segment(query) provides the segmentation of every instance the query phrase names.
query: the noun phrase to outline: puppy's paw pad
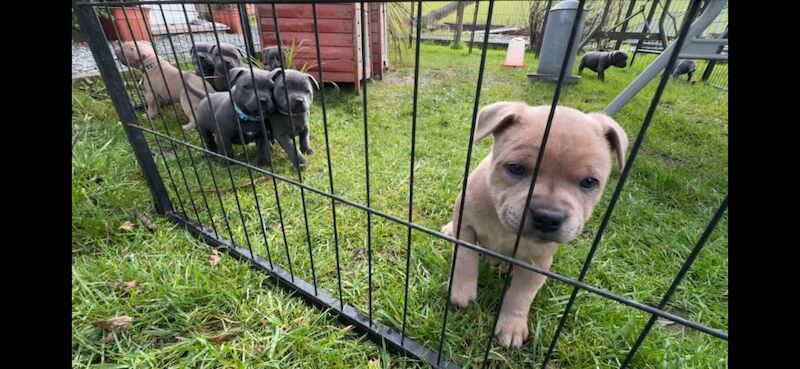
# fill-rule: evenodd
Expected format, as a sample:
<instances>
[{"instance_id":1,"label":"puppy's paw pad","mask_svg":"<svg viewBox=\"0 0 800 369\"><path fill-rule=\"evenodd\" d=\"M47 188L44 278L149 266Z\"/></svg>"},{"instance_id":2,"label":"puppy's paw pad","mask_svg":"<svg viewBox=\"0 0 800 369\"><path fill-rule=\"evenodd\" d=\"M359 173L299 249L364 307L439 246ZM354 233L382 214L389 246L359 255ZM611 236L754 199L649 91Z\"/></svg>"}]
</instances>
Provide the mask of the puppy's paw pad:
<instances>
[{"instance_id":1,"label":"puppy's paw pad","mask_svg":"<svg viewBox=\"0 0 800 369\"><path fill-rule=\"evenodd\" d=\"M519 348L528 337L527 319L515 317L507 318L501 316L498 322L494 333L501 345L505 347Z\"/></svg>"}]
</instances>

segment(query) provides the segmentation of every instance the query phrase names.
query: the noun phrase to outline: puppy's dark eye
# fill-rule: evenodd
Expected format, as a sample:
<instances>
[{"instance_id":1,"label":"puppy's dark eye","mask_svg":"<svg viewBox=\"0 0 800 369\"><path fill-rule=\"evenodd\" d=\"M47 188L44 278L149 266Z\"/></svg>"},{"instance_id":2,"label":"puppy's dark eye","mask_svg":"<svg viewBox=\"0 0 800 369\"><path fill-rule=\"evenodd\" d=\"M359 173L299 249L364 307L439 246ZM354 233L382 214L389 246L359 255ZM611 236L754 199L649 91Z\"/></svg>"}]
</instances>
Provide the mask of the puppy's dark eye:
<instances>
[{"instance_id":1,"label":"puppy's dark eye","mask_svg":"<svg viewBox=\"0 0 800 369\"><path fill-rule=\"evenodd\" d=\"M520 176L524 174L526 169L523 165L513 163L511 164L506 164L506 170L511 174L516 176Z\"/></svg>"},{"instance_id":2,"label":"puppy's dark eye","mask_svg":"<svg viewBox=\"0 0 800 369\"><path fill-rule=\"evenodd\" d=\"M589 190L594 188L599 184L599 180L593 177L586 177L581 181L580 186L582 188L586 190Z\"/></svg>"}]
</instances>

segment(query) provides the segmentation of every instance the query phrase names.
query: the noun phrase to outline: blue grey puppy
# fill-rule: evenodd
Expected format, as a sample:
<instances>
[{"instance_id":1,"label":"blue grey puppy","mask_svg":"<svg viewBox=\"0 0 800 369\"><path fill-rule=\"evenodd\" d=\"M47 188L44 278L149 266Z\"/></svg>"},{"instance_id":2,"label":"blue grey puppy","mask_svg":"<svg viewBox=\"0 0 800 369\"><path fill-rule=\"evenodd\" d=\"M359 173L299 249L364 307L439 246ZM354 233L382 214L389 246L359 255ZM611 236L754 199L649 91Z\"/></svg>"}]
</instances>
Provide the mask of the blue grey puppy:
<instances>
[{"instance_id":1,"label":"blue grey puppy","mask_svg":"<svg viewBox=\"0 0 800 369\"><path fill-rule=\"evenodd\" d=\"M304 170L308 159L302 154L312 154L313 150L310 145L309 140L310 136L309 125L310 108L313 101L314 91L320 88L316 79L311 75L291 69L279 69L272 70L274 85L273 97L275 104L275 114L271 114L269 118L272 131L275 138L285 151L297 169ZM299 137L300 152L295 148L293 137Z\"/></svg>"},{"instance_id":2,"label":"blue grey puppy","mask_svg":"<svg viewBox=\"0 0 800 369\"><path fill-rule=\"evenodd\" d=\"M266 48L261 52L263 53L264 69L270 70L270 71L281 67L281 57L278 46L272 46ZM284 46L280 49L282 49L282 56L285 62L290 52L289 48ZM293 65L287 67L287 69L294 69Z\"/></svg>"},{"instance_id":3,"label":"blue grey puppy","mask_svg":"<svg viewBox=\"0 0 800 369\"><path fill-rule=\"evenodd\" d=\"M579 63L578 74L581 74L583 69L587 68L597 73L599 80L604 81L604 71L612 66L622 68L626 66L627 58L628 58L626 53L622 51L606 51L608 52L591 51L583 55Z\"/></svg>"},{"instance_id":4,"label":"blue grey puppy","mask_svg":"<svg viewBox=\"0 0 800 369\"><path fill-rule=\"evenodd\" d=\"M697 68L696 63L692 60L685 59L687 60L679 60L678 64L673 71L672 76L673 78L677 78L684 74L688 74L687 81L691 82L693 75Z\"/></svg>"},{"instance_id":5,"label":"blue grey puppy","mask_svg":"<svg viewBox=\"0 0 800 369\"><path fill-rule=\"evenodd\" d=\"M228 91L229 87L228 77L230 69L245 66L246 54L242 49L227 43L220 43L218 47L216 43L206 42L197 42L191 49L192 60L196 63L196 74L202 77L212 84L216 91ZM232 82L229 86L233 86Z\"/></svg>"},{"instance_id":6,"label":"blue grey puppy","mask_svg":"<svg viewBox=\"0 0 800 369\"><path fill-rule=\"evenodd\" d=\"M271 165L272 151L268 129L261 117L266 117L276 111L272 93L275 87L271 72L255 68L251 74L249 68L231 68L229 79L232 85L230 92L220 92L212 93L205 97L205 93L189 85L189 89L195 96L204 96L197 109L197 127L204 145L208 150L233 158L233 143L244 145L255 141L257 149L257 164L263 166ZM220 153L220 147L224 150Z\"/></svg>"}]
</instances>

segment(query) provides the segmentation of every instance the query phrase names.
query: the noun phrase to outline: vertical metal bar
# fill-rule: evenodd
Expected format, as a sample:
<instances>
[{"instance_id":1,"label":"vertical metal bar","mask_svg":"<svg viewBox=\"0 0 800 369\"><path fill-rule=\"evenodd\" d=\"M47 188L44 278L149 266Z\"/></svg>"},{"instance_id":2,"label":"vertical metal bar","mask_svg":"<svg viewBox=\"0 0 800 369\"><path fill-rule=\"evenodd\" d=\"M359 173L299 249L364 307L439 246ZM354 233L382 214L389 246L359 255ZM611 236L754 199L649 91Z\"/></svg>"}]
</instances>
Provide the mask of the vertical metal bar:
<instances>
[{"instance_id":1,"label":"vertical metal bar","mask_svg":"<svg viewBox=\"0 0 800 369\"><path fill-rule=\"evenodd\" d=\"M722 203L709 223L698 241L692 250L658 305L658 309L664 309L679 285L682 281L718 223L727 209L728 198L727 194ZM639 348L657 320L657 316L652 314L646 325L631 348L626 357L620 366L620 369L624 369L628 367Z\"/></svg>"},{"instance_id":2,"label":"vertical metal bar","mask_svg":"<svg viewBox=\"0 0 800 369\"><path fill-rule=\"evenodd\" d=\"M362 102L365 155L366 203L366 207L371 207L370 196L369 156L368 116L367 103L367 75L366 71L367 61L367 46L366 41L367 37L366 22L366 9L363 1L360 2L361 34L362 64L362 75L363 91ZM370 325L372 325L373 321L372 294L372 255L371 236L372 232L371 219L371 213L367 212L367 231L368 237L367 241L368 271L368 305L369 303L368 313Z\"/></svg>"},{"instance_id":3,"label":"vertical metal bar","mask_svg":"<svg viewBox=\"0 0 800 369\"><path fill-rule=\"evenodd\" d=\"M184 172L178 149L173 141L170 140L169 143L172 151L174 152L180 175L183 180L189 200L189 202L199 225L203 223L194 205L195 203ZM169 102L172 101L172 94L169 90L160 57L158 53L156 45L151 32L147 32L154 51L154 56L156 57L158 69L165 86ZM163 127L166 132L167 136L172 137L171 132L166 122L166 119L163 114L160 114ZM182 210L185 216L190 217L182 202L180 202L180 196L178 195L179 202ZM177 106L173 105L173 110L176 120L179 119L179 115ZM135 44L139 59L143 60L142 56L139 49L138 44ZM143 20L145 16L141 4L138 8ZM147 74L145 73L148 83L152 87L152 82ZM131 27L129 21L127 26ZM177 196L177 187L176 194Z\"/></svg>"},{"instance_id":4,"label":"vertical metal bar","mask_svg":"<svg viewBox=\"0 0 800 369\"><path fill-rule=\"evenodd\" d=\"M252 244L250 240L248 229L239 198L239 194L232 172L230 159L236 152L227 153L224 144L221 149L225 152L225 161L232 187L233 193L240 219L242 223L243 231L246 243L249 251L253 256ZM244 146L245 141L243 136L241 122L237 115L236 119L238 127L240 141L243 145L242 150L245 156L245 162L250 163L246 148ZM212 22L212 27L217 47L221 49L218 32L216 27L216 23ZM254 194L256 194L256 188L252 174L252 169L248 167L247 171ZM232 105L234 104L231 90L230 79L226 78L228 85L228 91L229 99ZM221 136L219 124L215 117L215 123L218 135ZM222 52L218 53L220 64L224 66ZM209 13L213 20L213 12L210 5L208 5ZM210 112L213 114L213 107ZM209 103L209 107L214 105Z\"/></svg>"},{"instance_id":5,"label":"vertical metal bar","mask_svg":"<svg viewBox=\"0 0 800 369\"><path fill-rule=\"evenodd\" d=\"M628 24L636 2L636 0L631 0L628 9L626 13L625 19L622 24L621 32L624 33L627 31ZM614 49L619 50L621 46L623 41L622 39L618 39L616 42Z\"/></svg>"},{"instance_id":6,"label":"vertical metal bar","mask_svg":"<svg viewBox=\"0 0 800 369\"><path fill-rule=\"evenodd\" d=\"M578 30L581 18L584 11L585 0L579 0L578 7L576 11L566 49L560 70L558 79L543 135L539 148L536 164L534 169L526 199L523 209L528 209L530 204L545 152L546 146L552 126L556 108L560 97L561 91L566 75L573 46L578 36ZM495 315L494 322L490 334L494 333L502 310L504 300L510 284L513 265L509 265L504 277L504 285L499 306ZM523 211L515 239L511 257L515 258L517 253L523 229L527 219L528 211ZM485 368L488 364L488 356L491 348L491 344L493 337L490 335L485 349L482 367Z\"/></svg>"},{"instance_id":7,"label":"vertical metal bar","mask_svg":"<svg viewBox=\"0 0 800 369\"><path fill-rule=\"evenodd\" d=\"M89 4L73 4L78 22L81 29L87 37L87 41L99 71L103 79L115 108L120 118L122 125L152 196L155 209L159 214L166 214L173 211L173 206L165 186L156 166L147 142L142 132L129 126L129 124L138 124L137 116L132 106L122 79L116 68L114 59L109 49L97 18L94 13L94 9Z\"/></svg>"},{"instance_id":8,"label":"vertical metal bar","mask_svg":"<svg viewBox=\"0 0 800 369\"><path fill-rule=\"evenodd\" d=\"M418 110L418 96L419 74L421 27L418 25L416 29L416 42L413 92L412 115L411 144L411 156L409 174L409 194L408 217L408 222L412 224L413 218L414 177L416 137L417 116ZM410 270L412 235L411 227L409 225L407 233L406 263L404 301L402 326L401 333L401 343L403 343L406 335L407 312L408 302L408 295L410 280ZM418 18L421 17L422 0L418 7Z\"/></svg>"},{"instance_id":9,"label":"vertical metal bar","mask_svg":"<svg viewBox=\"0 0 800 369\"><path fill-rule=\"evenodd\" d=\"M219 237L219 235L211 212L210 207L201 182L196 163L192 154L192 150L187 149L191 164L200 193L202 196L205 207L215 236ZM161 12L164 23L167 38L176 60L178 59L178 56L174 46L165 14L163 10L163 6L159 3L159 9ZM188 100L193 120L197 121L195 113L195 108L192 103L191 99ZM181 83L185 91L188 88L183 73L180 73ZM180 131L184 141L188 141L186 134L181 128ZM194 208L194 201L192 200L192 205ZM180 66L178 63L178 68L180 71Z\"/></svg>"},{"instance_id":10,"label":"vertical metal bar","mask_svg":"<svg viewBox=\"0 0 800 369\"><path fill-rule=\"evenodd\" d=\"M333 176L332 165L330 157L330 150L326 104L325 88L321 55L316 3L312 3L312 13L314 24L315 42L315 46L317 58L317 68L319 75L322 109L322 114L324 131L330 193L335 195L333 180ZM340 306L342 310L344 307L344 302L342 292L341 274L339 250L339 244L335 201L331 197L331 203L333 226L337 279L337 283Z\"/></svg>"},{"instance_id":11,"label":"vertical metal bar","mask_svg":"<svg viewBox=\"0 0 800 369\"><path fill-rule=\"evenodd\" d=\"M161 142L159 138L155 136L156 145L169 178L177 199L181 214L188 217L185 211L182 199L180 195L171 170L167 162ZM127 12L123 11L127 27L131 35L135 35L128 16ZM152 82L144 69L142 72L144 79L153 91ZM143 60L141 52L140 52L138 43L133 42L140 61ZM155 126L150 117L146 115L147 120L152 129L156 131ZM118 35L119 35L119 31L116 28L116 23L112 22ZM166 124L162 115L161 118L165 125ZM143 96L143 101L147 100ZM158 104L157 98L155 104Z\"/></svg>"},{"instance_id":12,"label":"vertical metal bar","mask_svg":"<svg viewBox=\"0 0 800 369\"><path fill-rule=\"evenodd\" d=\"M477 18L479 7L479 0L474 1L474 7L475 7L473 15L472 29L471 32L469 45L469 49L468 53L471 54L472 52L473 45L476 27Z\"/></svg>"},{"instance_id":13,"label":"vertical metal bar","mask_svg":"<svg viewBox=\"0 0 800 369\"><path fill-rule=\"evenodd\" d=\"M485 27L484 37L475 95L472 114L466 160L462 184L461 193L465 195L468 182L473 145L474 136L476 125L482 85L488 48L489 33L494 7L494 0L489 0L489 6L487 12L487 19ZM437 365L441 360L450 305L450 297L452 293L453 277L459 248L459 244L454 244L453 256L449 275L448 290L445 302L445 308L437 355ZM459 220L456 226L456 234L455 238L459 239L460 235L466 196L462 195L459 207Z\"/></svg>"},{"instance_id":14,"label":"vertical metal bar","mask_svg":"<svg viewBox=\"0 0 800 369\"><path fill-rule=\"evenodd\" d=\"M254 56L258 55L255 50L254 43L252 37L252 33L249 20L249 16L246 9L246 4L240 2L238 5L240 17L240 22L241 20L244 35L243 35L245 46L247 51L250 56Z\"/></svg>"},{"instance_id":15,"label":"vertical metal bar","mask_svg":"<svg viewBox=\"0 0 800 369\"><path fill-rule=\"evenodd\" d=\"M306 241L310 258L310 263L312 274L312 281L316 295L317 291L317 286L315 268L313 256L313 251L311 243L308 222L307 210L305 196L305 189L300 187L301 200L303 209L303 213L306 235ZM275 3L272 3L272 12L276 38L277 43L281 69L285 69L285 63L283 53L283 45L281 41ZM297 151L296 135L293 115L292 114L292 105L288 96L288 89L285 87L284 92L287 103L290 123L292 127L292 139L293 145ZM303 183L302 175L299 166L299 159L295 166L299 182ZM286 74L285 72L281 74L283 85L286 86ZM295 152L295 157L297 157Z\"/></svg>"},{"instance_id":16,"label":"vertical metal bar","mask_svg":"<svg viewBox=\"0 0 800 369\"><path fill-rule=\"evenodd\" d=\"M210 155L205 152L206 161L210 171L212 181L218 202L222 211L223 219L231 241L234 242L234 239L230 222L227 216L227 212L222 201L216 178L215 172L212 164ZM185 20L187 24L190 24L186 10L185 4L181 4ZM195 46L194 37L190 28L189 38L193 49ZM209 95L206 84L202 84L206 97L210 96ZM195 60L198 65L200 64L199 57ZM211 111L213 112L213 107L211 107ZM216 117L215 122L216 124Z\"/></svg>"},{"instance_id":17,"label":"vertical metal bar","mask_svg":"<svg viewBox=\"0 0 800 369\"><path fill-rule=\"evenodd\" d=\"M289 271L291 280L294 281L294 276L290 253L288 247L288 242L285 230L285 225L282 213L282 209L279 192L276 181L275 177L271 177L273 186L273 190L276 198L276 202L283 241ZM270 168L273 173L275 172L274 164L270 161ZM259 111L262 121L264 117L263 112L259 107ZM252 65L250 65L251 76L253 74ZM266 135L265 131L266 129L265 127L261 127L265 130L261 132ZM192 43L194 47L194 42L192 38ZM199 63L199 60L196 61ZM188 17L187 20L188 23Z\"/></svg>"},{"instance_id":18,"label":"vertical metal bar","mask_svg":"<svg viewBox=\"0 0 800 369\"><path fill-rule=\"evenodd\" d=\"M590 266L596 250L608 225L612 213L616 206L622 191L639 151L663 92L670 77L669 73L663 73L660 81L647 112L641 128L633 145L608 206L604 214L597 232L578 277L579 282L583 280ZM556 343L559 338L565 323L580 289L576 287L573 291L563 313L547 351L541 368L545 368L551 357ZM692 17L687 17L684 21L678 38L675 43L675 51L670 54L667 66L667 70L673 69L679 53L688 33ZM694 0L693 12L697 10L697 0Z\"/></svg>"},{"instance_id":19,"label":"vertical metal bar","mask_svg":"<svg viewBox=\"0 0 800 369\"><path fill-rule=\"evenodd\" d=\"M262 235L265 243L270 263L272 266L272 261L270 253L269 244L266 234L266 228L263 219L262 212L254 183L253 184L253 192L255 199ZM259 127L264 140L268 140L268 135L265 124L266 120L267 121L263 110L260 104L258 104L259 112L259 116L261 120ZM242 14L244 19L249 19L245 5L240 3L240 14ZM250 40L248 59L252 58L254 55L253 53L252 40ZM253 90L255 95L256 101L260 101L258 90L259 89L255 88ZM250 71L251 77L254 75L252 64L248 61L247 63ZM272 172L275 172L273 163L270 159L270 165ZM249 25L247 28L249 35ZM252 182L252 174L251 176L251 184Z\"/></svg>"},{"instance_id":20,"label":"vertical metal bar","mask_svg":"<svg viewBox=\"0 0 800 369\"><path fill-rule=\"evenodd\" d=\"M415 19L413 15L414 11L414 1L410 1L411 9L409 14L410 24L410 28L413 29L415 23ZM412 41L413 37L411 31L409 31L408 41L409 45L409 49L412 45ZM419 17L418 19L417 17L417 23L418 21Z\"/></svg>"}]
</instances>

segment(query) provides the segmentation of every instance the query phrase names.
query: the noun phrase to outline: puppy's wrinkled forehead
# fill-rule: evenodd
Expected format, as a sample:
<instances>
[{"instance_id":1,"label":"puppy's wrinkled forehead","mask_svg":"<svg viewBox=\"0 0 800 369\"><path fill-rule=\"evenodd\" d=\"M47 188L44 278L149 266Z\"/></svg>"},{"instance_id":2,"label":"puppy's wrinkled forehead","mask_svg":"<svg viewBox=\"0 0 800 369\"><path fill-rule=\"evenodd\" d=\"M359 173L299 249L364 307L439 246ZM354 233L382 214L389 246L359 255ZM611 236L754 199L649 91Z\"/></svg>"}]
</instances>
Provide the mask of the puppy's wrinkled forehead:
<instances>
[{"instance_id":1,"label":"puppy's wrinkled forehead","mask_svg":"<svg viewBox=\"0 0 800 369\"><path fill-rule=\"evenodd\" d=\"M567 170L576 166L588 167L607 172L610 166L610 148L601 125L577 110L558 106L554 115L545 147L542 169ZM511 124L504 130L496 134L493 155L496 160L521 162L533 167L536 163L548 120L549 107L528 107L519 111L515 117L518 121Z\"/></svg>"}]
</instances>

